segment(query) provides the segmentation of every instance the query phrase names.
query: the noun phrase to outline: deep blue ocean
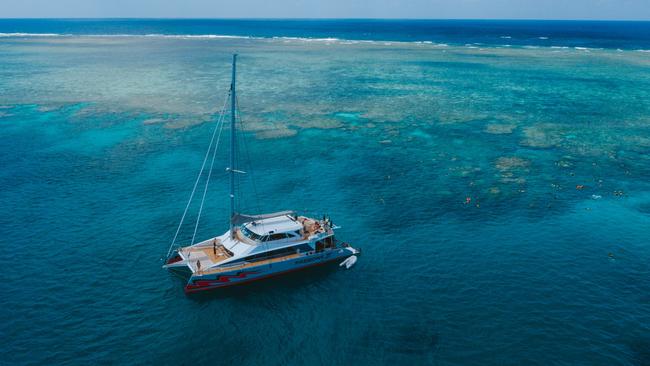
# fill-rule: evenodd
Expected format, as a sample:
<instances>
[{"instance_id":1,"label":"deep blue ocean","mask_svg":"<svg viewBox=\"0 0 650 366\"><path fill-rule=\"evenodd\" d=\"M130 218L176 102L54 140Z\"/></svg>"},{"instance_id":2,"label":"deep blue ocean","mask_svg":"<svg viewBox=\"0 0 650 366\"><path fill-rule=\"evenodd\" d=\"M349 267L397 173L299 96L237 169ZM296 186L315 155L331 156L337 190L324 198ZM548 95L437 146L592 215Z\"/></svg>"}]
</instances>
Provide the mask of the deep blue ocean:
<instances>
[{"instance_id":1,"label":"deep blue ocean","mask_svg":"<svg viewBox=\"0 0 650 366\"><path fill-rule=\"evenodd\" d=\"M225 35L247 37L265 37L336 38L350 40L356 40L421 42L426 41L461 45L476 43L488 45L519 45L635 49L650 49L650 21L637 21L633 22L619 21L483 20L384 20L356 19L340 20L336 19L314 20L280 19L273 20L209 19L122 19L100 20L50 19L0 19L0 33L64 34L70 35Z\"/></svg>"},{"instance_id":2,"label":"deep blue ocean","mask_svg":"<svg viewBox=\"0 0 650 366\"><path fill-rule=\"evenodd\" d=\"M0 267L0 364L275 365L650 365L650 22L311 20L0 20ZM160 268L200 167L230 81L231 53L238 52L241 166L249 173L240 181L240 212L255 213L293 209L312 214L329 214L340 227L338 236L364 251L354 268L325 267L229 290L186 297L181 281ZM197 237L207 239L228 229L227 150L221 150L208 194ZM182 243L191 239L198 202L180 236Z\"/></svg>"}]
</instances>

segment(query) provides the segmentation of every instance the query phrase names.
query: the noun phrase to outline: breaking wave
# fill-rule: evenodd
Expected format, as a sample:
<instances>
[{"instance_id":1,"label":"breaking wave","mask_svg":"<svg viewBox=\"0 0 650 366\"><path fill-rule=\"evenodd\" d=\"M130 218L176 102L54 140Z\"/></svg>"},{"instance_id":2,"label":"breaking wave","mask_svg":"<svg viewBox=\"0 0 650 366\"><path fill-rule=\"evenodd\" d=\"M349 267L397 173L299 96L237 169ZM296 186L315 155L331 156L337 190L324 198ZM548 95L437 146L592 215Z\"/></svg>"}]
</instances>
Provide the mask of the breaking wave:
<instances>
[{"instance_id":1,"label":"breaking wave","mask_svg":"<svg viewBox=\"0 0 650 366\"><path fill-rule=\"evenodd\" d=\"M52 37L63 36L62 34L50 33L0 33L0 37Z\"/></svg>"},{"instance_id":2,"label":"breaking wave","mask_svg":"<svg viewBox=\"0 0 650 366\"><path fill-rule=\"evenodd\" d=\"M100 38L123 37L141 38L142 37L158 38L181 39L238 39L261 40L277 40L287 42L337 43L342 44L378 44L382 45L403 44L413 44L426 45L436 47L447 47L454 46L475 49L479 46L503 48L503 47L514 48L535 49L539 48L562 49L573 49L587 52L595 50L604 50L602 48L558 46L528 45L496 44L472 43L452 45L445 43L438 43L431 41L401 41L379 40L364 40L344 39L333 37L326 37L322 38L310 37L276 36L270 37L215 34L160 34L156 33L146 34L74 34L52 33L33 33L13 32L11 33L0 33L0 38L59 37L77 37ZM650 53L649 49L635 49L636 52ZM502 39L510 39L513 37L507 36L501 36ZM537 37L540 39L548 39L548 37ZM616 50L622 51L620 48Z\"/></svg>"}]
</instances>

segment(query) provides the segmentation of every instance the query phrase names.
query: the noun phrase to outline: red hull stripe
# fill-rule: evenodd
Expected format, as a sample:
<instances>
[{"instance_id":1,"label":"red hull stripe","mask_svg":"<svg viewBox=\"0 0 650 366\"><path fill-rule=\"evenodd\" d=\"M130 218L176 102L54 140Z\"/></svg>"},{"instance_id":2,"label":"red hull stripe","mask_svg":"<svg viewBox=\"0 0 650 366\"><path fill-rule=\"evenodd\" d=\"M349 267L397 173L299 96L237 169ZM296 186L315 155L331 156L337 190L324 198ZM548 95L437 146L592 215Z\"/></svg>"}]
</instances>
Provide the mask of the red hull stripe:
<instances>
[{"instance_id":1,"label":"red hull stripe","mask_svg":"<svg viewBox=\"0 0 650 366\"><path fill-rule=\"evenodd\" d=\"M223 283L230 282L231 279L236 278L244 278L251 274L255 274L259 271L250 271L246 272L241 272L236 275L223 275L214 280L197 280L192 283L194 284L188 284L185 289L191 289L204 287L209 286L213 286L219 283Z\"/></svg>"},{"instance_id":2,"label":"red hull stripe","mask_svg":"<svg viewBox=\"0 0 650 366\"><path fill-rule=\"evenodd\" d=\"M201 287L188 285L184 288L186 293L191 293L200 291L211 290L242 284L249 283L254 281L266 279L275 276L292 272L299 270L313 267L326 264L341 258L337 257L332 259L302 267L283 271L274 273L264 276L250 279L227 284L228 285L218 285L207 287ZM232 277L237 277L236 275Z\"/></svg>"}]
</instances>

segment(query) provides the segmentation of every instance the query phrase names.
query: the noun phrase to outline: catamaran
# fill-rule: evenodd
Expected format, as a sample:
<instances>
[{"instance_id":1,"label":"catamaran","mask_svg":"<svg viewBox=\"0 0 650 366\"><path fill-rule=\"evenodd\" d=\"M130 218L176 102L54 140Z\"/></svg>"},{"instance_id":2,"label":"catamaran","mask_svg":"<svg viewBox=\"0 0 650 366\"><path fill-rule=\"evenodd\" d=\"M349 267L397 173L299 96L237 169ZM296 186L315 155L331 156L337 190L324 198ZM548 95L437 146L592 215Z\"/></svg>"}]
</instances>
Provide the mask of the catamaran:
<instances>
[{"instance_id":1,"label":"catamaran","mask_svg":"<svg viewBox=\"0 0 650 366\"><path fill-rule=\"evenodd\" d=\"M340 266L349 268L356 262L359 251L348 244L335 238L334 230L339 228L326 215L320 219L299 215L294 211L285 211L268 214L249 215L236 212L235 200L236 174L246 173L236 168L236 124L238 117L236 91L236 65L237 55L233 55L232 64L232 78L229 95L222 109L216 125L198 177L166 257L163 267L187 280L184 288L186 293L208 290L246 283L318 265L340 261ZM225 122L227 100L230 99L230 151L228 172L230 189L230 207L229 230L221 235L198 242L194 242L208 185L221 135L221 131ZM180 230L212 150L212 158L191 243L185 246L176 244Z\"/></svg>"}]
</instances>

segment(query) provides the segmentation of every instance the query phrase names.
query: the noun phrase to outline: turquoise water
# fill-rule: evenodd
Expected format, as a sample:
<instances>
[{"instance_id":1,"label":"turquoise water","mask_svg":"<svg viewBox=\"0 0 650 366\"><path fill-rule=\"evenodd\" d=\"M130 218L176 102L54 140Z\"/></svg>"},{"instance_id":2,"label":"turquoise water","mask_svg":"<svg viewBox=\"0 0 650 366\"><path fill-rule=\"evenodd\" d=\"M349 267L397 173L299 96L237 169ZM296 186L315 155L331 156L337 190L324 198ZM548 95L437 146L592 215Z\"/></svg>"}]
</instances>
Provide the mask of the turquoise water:
<instances>
[{"instance_id":1,"label":"turquoise water","mask_svg":"<svg viewBox=\"0 0 650 366\"><path fill-rule=\"evenodd\" d=\"M496 46L405 42L301 39L70 35L66 36L8 36L0 39L0 219L3 275L0 284L0 364L318 364L647 365L650 357L650 55L636 50ZM205 152L215 117L229 86L230 53L239 52L239 96L250 163L244 154L242 164L253 168L241 184L243 212L266 212L287 209L329 214L341 228L339 236L364 250L354 269L324 268L219 293L187 297L182 283L160 268ZM203 238L227 230L227 177L224 172L213 180L197 236ZM189 224L180 235L187 242L193 232ZM219 173L226 164L226 151L221 151Z\"/></svg>"}]
</instances>

